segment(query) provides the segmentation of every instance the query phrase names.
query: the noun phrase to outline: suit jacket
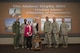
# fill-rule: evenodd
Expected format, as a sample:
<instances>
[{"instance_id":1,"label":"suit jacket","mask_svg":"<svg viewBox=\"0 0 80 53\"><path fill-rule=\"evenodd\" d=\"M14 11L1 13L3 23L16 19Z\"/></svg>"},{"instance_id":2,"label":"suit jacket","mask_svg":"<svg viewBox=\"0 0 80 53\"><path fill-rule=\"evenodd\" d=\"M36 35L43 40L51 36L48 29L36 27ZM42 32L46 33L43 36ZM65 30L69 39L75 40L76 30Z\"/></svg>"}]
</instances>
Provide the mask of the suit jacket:
<instances>
[{"instance_id":1,"label":"suit jacket","mask_svg":"<svg viewBox=\"0 0 80 53\"><path fill-rule=\"evenodd\" d=\"M37 22L36 29L38 32L38 24Z\"/></svg>"},{"instance_id":2,"label":"suit jacket","mask_svg":"<svg viewBox=\"0 0 80 53\"><path fill-rule=\"evenodd\" d=\"M31 30L28 25L25 27L24 37L25 35L27 37L32 36L33 30L31 25L30 28L31 26Z\"/></svg>"}]
</instances>

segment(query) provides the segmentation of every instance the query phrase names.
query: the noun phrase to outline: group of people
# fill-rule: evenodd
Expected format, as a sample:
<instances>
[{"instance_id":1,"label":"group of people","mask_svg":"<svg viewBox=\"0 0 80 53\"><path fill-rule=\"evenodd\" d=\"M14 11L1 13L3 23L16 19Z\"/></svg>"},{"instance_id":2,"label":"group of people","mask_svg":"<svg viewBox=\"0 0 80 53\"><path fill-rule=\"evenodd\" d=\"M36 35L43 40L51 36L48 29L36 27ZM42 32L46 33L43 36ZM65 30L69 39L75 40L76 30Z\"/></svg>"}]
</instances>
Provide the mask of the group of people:
<instances>
[{"instance_id":1,"label":"group of people","mask_svg":"<svg viewBox=\"0 0 80 53\"><path fill-rule=\"evenodd\" d=\"M23 45L22 46L22 48L32 49L32 40L35 36L38 32L39 34L38 29L38 22L37 24L36 19L34 19L32 24L31 25L31 21L27 21L27 19L24 19L24 23L20 24L22 25L20 26L19 18L17 18L15 22L14 22L12 27L13 31L14 39L14 49L18 49L19 48L19 44ZM62 40L63 47L66 48L68 44L68 25L64 22L64 18L62 19L62 23L59 28L59 24L57 23L55 18L53 18L53 23L50 22L48 17L45 18L46 20L44 24L44 31L47 44L47 47L52 47L52 42L54 42L54 46L56 49L58 47L60 42L59 37L60 36ZM53 40L54 38L54 41Z\"/></svg>"},{"instance_id":2,"label":"group of people","mask_svg":"<svg viewBox=\"0 0 80 53\"><path fill-rule=\"evenodd\" d=\"M62 23L59 28L59 24L57 23L55 18L53 18L53 23L50 22L48 17L46 17L46 20L44 24L44 31L47 44L47 47L52 47L52 42L55 44L53 44L55 48L59 48L58 47L60 43L60 38L61 36L61 40L63 45L62 47L66 48L68 44L68 32L69 28L68 24L65 23L64 18L62 18Z\"/></svg>"},{"instance_id":3,"label":"group of people","mask_svg":"<svg viewBox=\"0 0 80 53\"><path fill-rule=\"evenodd\" d=\"M14 41L14 49L18 49L19 48L19 44L23 45L22 46L22 48L24 48L31 49L32 47L32 38L34 38L35 34L39 33L38 32L38 22L37 24L36 19L34 19L32 24L31 25L31 21L27 21L27 19L24 19L24 23L20 24L22 25L20 26L19 18L17 18L16 21L14 21L12 28L13 29Z\"/></svg>"}]
</instances>

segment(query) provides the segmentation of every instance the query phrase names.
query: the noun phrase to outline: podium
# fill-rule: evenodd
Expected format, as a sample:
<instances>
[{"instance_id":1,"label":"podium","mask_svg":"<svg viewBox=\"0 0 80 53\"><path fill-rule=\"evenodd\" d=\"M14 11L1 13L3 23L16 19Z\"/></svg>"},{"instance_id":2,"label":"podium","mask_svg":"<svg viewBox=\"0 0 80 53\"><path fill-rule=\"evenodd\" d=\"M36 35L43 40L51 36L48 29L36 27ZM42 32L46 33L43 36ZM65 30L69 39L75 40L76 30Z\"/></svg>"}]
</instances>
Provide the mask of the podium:
<instances>
[{"instance_id":1,"label":"podium","mask_svg":"<svg viewBox=\"0 0 80 53\"><path fill-rule=\"evenodd\" d=\"M33 50L41 50L42 49L42 45L41 40L38 34L37 36L36 34L35 38L32 39L32 46Z\"/></svg>"}]
</instances>

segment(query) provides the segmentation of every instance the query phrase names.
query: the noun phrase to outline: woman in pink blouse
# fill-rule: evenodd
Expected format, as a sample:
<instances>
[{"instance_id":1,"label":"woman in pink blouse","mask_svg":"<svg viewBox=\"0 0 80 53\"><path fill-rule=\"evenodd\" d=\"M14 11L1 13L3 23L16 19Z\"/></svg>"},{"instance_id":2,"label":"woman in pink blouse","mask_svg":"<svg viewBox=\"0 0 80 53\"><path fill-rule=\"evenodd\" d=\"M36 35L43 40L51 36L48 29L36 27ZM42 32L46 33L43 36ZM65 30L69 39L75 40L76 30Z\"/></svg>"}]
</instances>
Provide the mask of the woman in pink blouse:
<instances>
[{"instance_id":1,"label":"woman in pink blouse","mask_svg":"<svg viewBox=\"0 0 80 53\"><path fill-rule=\"evenodd\" d=\"M31 21L28 21L28 24L26 25L24 35L26 39L26 43L27 49L30 49L32 46L32 37L33 29L32 31Z\"/></svg>"}]
</instances>

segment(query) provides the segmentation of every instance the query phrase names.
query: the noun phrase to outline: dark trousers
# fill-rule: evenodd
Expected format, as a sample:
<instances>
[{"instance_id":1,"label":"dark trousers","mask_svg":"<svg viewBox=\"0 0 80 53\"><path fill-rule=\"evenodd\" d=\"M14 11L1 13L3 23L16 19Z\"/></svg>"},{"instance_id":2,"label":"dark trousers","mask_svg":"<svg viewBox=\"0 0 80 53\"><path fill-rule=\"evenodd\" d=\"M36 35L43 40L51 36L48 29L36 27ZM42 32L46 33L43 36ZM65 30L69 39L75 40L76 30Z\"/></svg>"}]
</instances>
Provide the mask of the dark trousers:
<instances>
[{"instance_id":1,"label":"dark trousers","mask_svg":"<svg viewBox=\"0 0 80 53\"><path fill-rule=\"evenodd\" d=\"M28 36L30 37L26 37L26 44L27 48L31 48L32 46L32 36Z\"/></svg>"}]
</instances>

